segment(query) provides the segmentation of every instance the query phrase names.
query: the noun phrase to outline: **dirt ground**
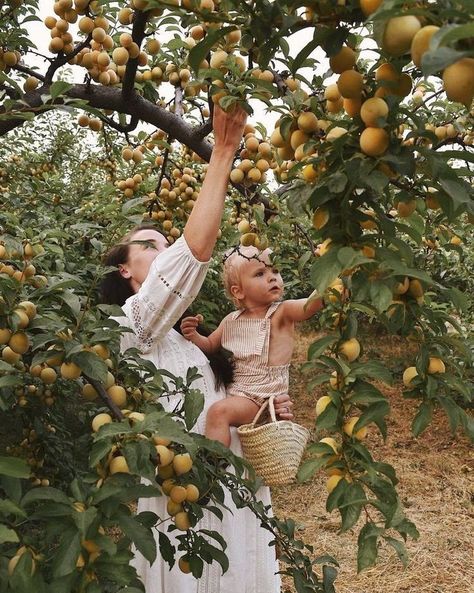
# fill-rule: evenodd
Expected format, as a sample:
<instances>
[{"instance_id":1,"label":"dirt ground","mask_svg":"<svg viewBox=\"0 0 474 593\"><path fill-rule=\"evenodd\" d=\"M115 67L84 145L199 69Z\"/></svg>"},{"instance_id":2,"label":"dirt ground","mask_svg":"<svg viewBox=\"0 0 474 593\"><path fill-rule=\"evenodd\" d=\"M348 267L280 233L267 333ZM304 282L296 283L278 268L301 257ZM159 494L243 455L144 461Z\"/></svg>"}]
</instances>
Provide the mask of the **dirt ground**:
<instances>
[{"instance_id":1,"label":"dirt ground","mask_svg":"<svg viewBox=\"0 0 474 593\"><path fill-rule=\"evenodd\" d=\"M339 535L340 518L337 512L330 514L325 511L326 492L324 472L318 472L309 483L273 488L274 513L282 517L292 517L299 525L301 539L315 547L315 555L326 554L334 555L340 565L336 586L337 593L474 593L474 448L463 436L453 437L443 413L435 414L433 424L417 439L412 436L410 428L416 403L402 398L400 384L390 387L378 385L389 397L391 408L387 443L383 441L374 427L369 429L368 443L375 459L386 461L395 467L400 482L398 490L408 518L414 521L420 533L419 541L408 541L409 563L405 570L392 549L381 548L377 566L357 575L357 536L360 525L346 533ZM310 429L314 428L315 404L319 396L324 394L321 387L308 394L299 366L306 358L307 349L316 335L301 334L295 351L291 378L296 420ZM409 357L409 348L400 339L384 337L364 343L370 356L390 360L390 368L399 367L400 373ZM291 581L284 580L283 592L294 592Z\"/></svg>"}]
</instances>

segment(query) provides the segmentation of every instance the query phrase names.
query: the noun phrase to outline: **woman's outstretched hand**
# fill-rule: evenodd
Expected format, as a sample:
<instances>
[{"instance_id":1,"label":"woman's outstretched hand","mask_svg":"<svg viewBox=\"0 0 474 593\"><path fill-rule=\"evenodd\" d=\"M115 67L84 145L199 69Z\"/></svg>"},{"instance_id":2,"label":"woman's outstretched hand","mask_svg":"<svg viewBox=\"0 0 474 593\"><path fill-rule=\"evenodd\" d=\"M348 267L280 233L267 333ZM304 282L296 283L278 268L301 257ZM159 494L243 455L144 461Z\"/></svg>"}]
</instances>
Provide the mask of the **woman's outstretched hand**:
<instances>
[{"instance_id":1,"label":"woman's outstretched hand","mask_svg":"<svg viewBox=\"0 0 474 593\"><path fill-rule=\"evenodd\" d=\"M223 111L217 104L214 108L213 120L214 138L215 142L214 149L221 150L228 150L235 152L238 148L242 139L243 133L247 118L247 114L240 106L235 106L231 111L227 112Z\"/></svg>"},{"instance_id":2,"label":"woman's outstretched hand","mask_svg":"<svg viewBox=\"0 0 474 593\"><path fill-rule=\"evenodd\" d=\"M294 416L292 412L293 405L294 405L288 394L284 394L275 397L274 402L275 412L279 419L284 420L293 420Z\"/></svg>"}]
</instances>

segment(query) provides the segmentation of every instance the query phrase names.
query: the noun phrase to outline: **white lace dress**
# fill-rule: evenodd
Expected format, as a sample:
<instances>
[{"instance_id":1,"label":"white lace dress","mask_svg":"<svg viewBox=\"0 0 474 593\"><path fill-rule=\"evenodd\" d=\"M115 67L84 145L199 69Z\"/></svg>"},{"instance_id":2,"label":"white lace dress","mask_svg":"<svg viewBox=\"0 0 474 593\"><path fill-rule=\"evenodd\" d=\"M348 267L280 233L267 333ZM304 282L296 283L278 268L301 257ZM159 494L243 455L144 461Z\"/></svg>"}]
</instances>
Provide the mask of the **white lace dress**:
<instances>
[{"instance_id":1,"label":"white lace dress","mask_svg":"<svg viewBox=\"0 0 474 593\"><path fill-rule=\"evenodd\" d=\"M144 357L154 363L156 367L166 369L175 375L185 377L187 369L192 366L198 367L202 378L193 383L193 387L200 389L205 394L205 408L193 430L203 434L207 409L215 402L225 397L225 391L215 389L213 374L207 359L201 351L171 328L198 294L207 272L208 263L199 262L192 254L185 240L182 236L176 243L158 255L138 293L127 300L123 307L126 317L115 318L122 325L133 329L134 333L126 332L122 335L121 348L122 352L131 347L138 348ZM158 557L152 566L137 552L134 563L148 593L269 593L279 593L280 581L274 547L268 545L270 539L267 531L260 527L260 523L248 509L236 510L231 499L228 495L225 505L234 510L233 514L224 510L224 518L222 522L210 513L206 514L199 527L219 531L227 542L226 553L231 564L225 575L218 564L205 565L203 576L197 580L190 575L183 574L176 565L171 571L158 552ZM166 516L166 496L138 501L138 512L151 511L162 517ZM234 429L232 436L231 449L237 454L241 454L239 439ZM260 499L266 504L270 504L270 491L265 487L259 490ZM167 405L171 410L176 402L170 397Z\"/></svg>"}]
</instances>

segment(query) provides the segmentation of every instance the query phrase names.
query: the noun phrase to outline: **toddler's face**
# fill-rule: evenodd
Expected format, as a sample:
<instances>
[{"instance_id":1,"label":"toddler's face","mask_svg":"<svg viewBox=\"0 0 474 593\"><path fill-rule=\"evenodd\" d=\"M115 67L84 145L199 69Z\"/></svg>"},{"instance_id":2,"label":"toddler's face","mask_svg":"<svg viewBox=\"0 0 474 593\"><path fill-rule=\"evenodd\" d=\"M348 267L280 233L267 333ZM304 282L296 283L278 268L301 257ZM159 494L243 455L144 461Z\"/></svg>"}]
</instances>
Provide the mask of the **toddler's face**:
<instances>
[{"instance_id":1,"label":"toddler's face","mask_svg":"<svg viewBox=\"0 0 474 593\"><path fill-rule=\"evenodd\" d=\"M281 299L283 292L283 281L279 272L272 264L269 256L271 251L267 250L259 255L259 259L254 259L243 261L239 267L239 285L235 287L235 295L239 300L243 302L246 308L258 306L268 305Z\"/></svg>"}]
</instances>

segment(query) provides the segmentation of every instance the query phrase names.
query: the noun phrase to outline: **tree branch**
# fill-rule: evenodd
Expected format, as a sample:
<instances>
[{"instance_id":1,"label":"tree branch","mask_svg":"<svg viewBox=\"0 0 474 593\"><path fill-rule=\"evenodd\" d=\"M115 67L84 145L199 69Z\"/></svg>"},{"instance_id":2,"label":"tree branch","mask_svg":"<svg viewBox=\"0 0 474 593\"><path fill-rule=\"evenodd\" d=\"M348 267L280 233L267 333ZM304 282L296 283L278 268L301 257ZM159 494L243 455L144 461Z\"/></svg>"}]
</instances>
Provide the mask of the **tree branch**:
<instances>
[{"instance_id":1,"label":"tree branch","mask_svg":"<svg viewBox=\"0 0 474 593\"><path fill-rule=\"evenodd\" d=\"M178 116L136 94L129 98L124 98L120 88L110 87L99 85L76 84L65 93L65 97L86 101L92 107L100 109L109 109L135 117L162 130L197 153L202 159L208 162L212 151L212 145L201 137L194 135L195 129ZM17 110L24 110L25 106L34 110L47 107L43 102L42 96L49 94L49 85L45 84L40 88L24 95L22 103L17 106ZM0 137L8 132L24 123L23 118L11 116L13 118L0 120ZM52 109L58 107L58 100L55 105L51 105ZM5 111L0 109L0 114Z\"/></svg>"},{"instance_id":2,"label":"tree branch","mask_svg":"<svg viewBox=\"0 0 474 593\"><path fill-rule=\"evenodd\" d=\"M43 82L46 80L45 76L38 72L34 70L24 66L20 64L16 64L16 65L11 68L15 70L16 70L34 77Z\"/></svg>"},{"instance_id":3,"label":"tree branch","mask_svg":"<svg viewBox=\"0 0 474 593\"><path fill-rule=\"evenodd\" d=\"M89 34L85 40L82 43L78 44L70 54L66 54L58 55L58 57L53 60L48 69L44 78L45 82L49 84L52 82L55 72L62 66L68 62L78 54L84 48L89 46L92 39L92 34Z\"/></svg>"},{"instance_id":4,"label":"tree branch","mask_svg":"<svg viewBox=\"0 0 474 593\"><path fill-rule=\"evenodd\" d=\"M122 84L122 94L124 98L130 98L134 93L134 89L135 77L138 65L138 58L129 59L127 64ZM134 42L140 47L145 35L145 29L147 18L145 13L137 10L135 14L132 31L132 37Z\"/></svg>"}]
</instances>

